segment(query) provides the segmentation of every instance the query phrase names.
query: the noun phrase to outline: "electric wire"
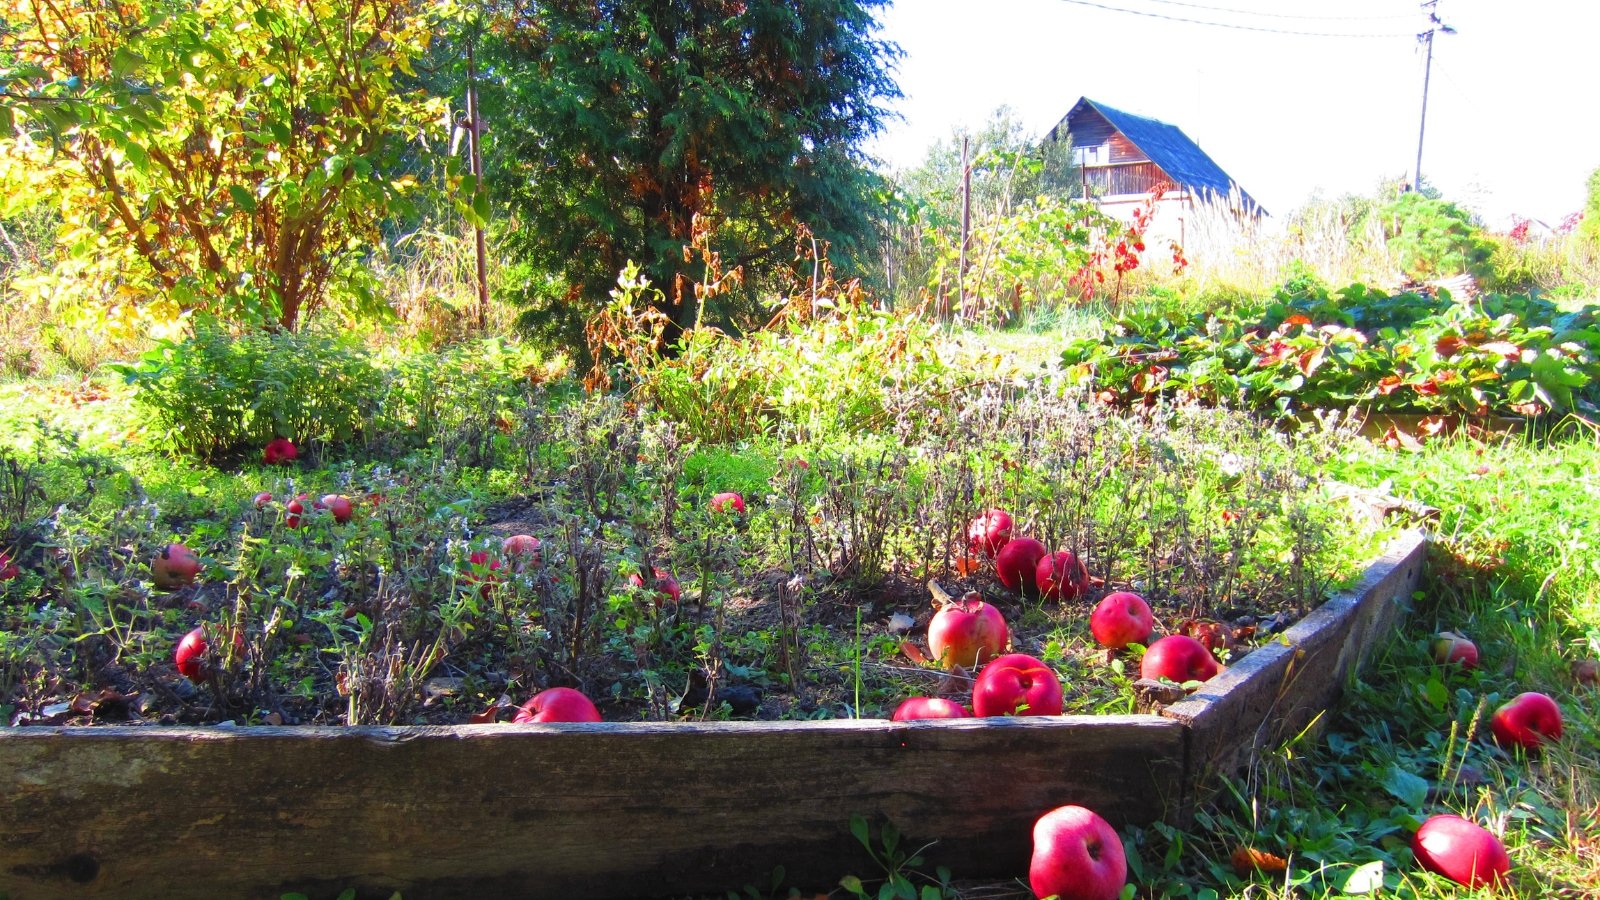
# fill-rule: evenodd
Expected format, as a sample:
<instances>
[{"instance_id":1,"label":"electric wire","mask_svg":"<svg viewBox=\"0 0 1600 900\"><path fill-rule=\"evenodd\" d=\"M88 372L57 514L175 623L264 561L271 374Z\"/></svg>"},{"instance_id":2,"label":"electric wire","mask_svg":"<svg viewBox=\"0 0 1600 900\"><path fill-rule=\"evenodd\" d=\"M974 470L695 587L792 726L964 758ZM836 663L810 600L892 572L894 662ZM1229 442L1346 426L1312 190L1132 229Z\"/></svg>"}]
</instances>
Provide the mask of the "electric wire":
<instances>
[{"instance_id":1,"label":"electric wire","mask_svg":"<svg viewBox=\"0 0 1600 900\"><path fill-rule=\"evenodd\" d=\"M1058 0L1060 2L1169 21L1253 32L1312 37L1353 38L1373 39L1378 38L1416 38L1416 32L1368 33L1307 31L1228 23L1168 15L1160 13L1110 5L1089 0Z\"/></svg>"},{"instance_id":2,"label":"electric wire","mask_svg":"<svg viewBox=\"0 0 1600 900\"><path fill-rule=\"evenodd\" d=\"M1385 21L1405 19L1414 19L1418 14L1414 12L1408 13L1356 16L1348 15L1312 15L1289 13L1282 13L1212 6L1205 4L1185 2L1181 0L1147 0L1153 3L1197 9L1210 12L1236 14L1268 18L1314 21Z\"/></svg>"}]
</instances>

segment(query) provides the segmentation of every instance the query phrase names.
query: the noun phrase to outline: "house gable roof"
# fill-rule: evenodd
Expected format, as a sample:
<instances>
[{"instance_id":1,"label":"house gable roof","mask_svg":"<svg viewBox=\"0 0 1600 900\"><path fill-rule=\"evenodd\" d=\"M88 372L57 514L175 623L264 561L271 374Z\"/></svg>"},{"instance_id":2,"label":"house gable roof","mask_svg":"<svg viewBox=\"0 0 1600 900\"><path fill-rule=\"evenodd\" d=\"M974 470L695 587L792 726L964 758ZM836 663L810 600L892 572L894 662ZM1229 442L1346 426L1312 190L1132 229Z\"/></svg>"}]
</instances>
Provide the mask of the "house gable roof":
<instances>
[{"instance_id":1,"label":"house gable roof","mask_svg":"<svg viewBox=\"0 0 1600 900\"><path fill-rule=\"evenodd\" d=\"M1179 128L1158 120L1128 113L1082 96L1051 134L1069 131L1068 124L1083 108L1091 109L1098 113L1154 163L1186 189L1206 200L1226 202L1236 190L1242 211L1254 215L1266 215L1265 210Z\"/></svg>"}]
</instances>

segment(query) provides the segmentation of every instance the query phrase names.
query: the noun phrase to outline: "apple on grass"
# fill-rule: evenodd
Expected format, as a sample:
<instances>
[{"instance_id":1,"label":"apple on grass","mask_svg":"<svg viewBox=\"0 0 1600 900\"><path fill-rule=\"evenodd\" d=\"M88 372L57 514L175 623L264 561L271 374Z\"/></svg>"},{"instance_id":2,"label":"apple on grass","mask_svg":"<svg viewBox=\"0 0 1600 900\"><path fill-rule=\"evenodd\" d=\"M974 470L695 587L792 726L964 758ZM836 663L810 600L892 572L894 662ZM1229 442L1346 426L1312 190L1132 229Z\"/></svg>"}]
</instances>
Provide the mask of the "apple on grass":
<instances>
[{"instance_id":1,"label":"apple on grass","mask_svg":"<svg viewBox=\"0 0 1600 900\"><path fill-rule=\"evenodd\" d=\"M1033 830L1033 850L1029 870L1029 884L1038 898L1055 896L1063 900L1115 900L1121 895L1126 881L1127 869L1124 847L1115 829L1102 817L1093 811L1082 806L1068 805L1047 812L1037 820Z\"/></svg>"},{"instance_id":2,"label":"apple on grass","mask_svg":"<svg viewBox=\"0 0 1600 900\"><path fill-rule=\"evenodd\" d=\"M995 558L996 574L1001 583L1009 589L1031 596L1038 592L1037 571L1040 561L1045 558L1048 552L1046 547L1035 539L1023 537L1010 540L999 551Z\"/></svg>"},{"instance_id":3,"label":"apple on grass","mask_svg":"<svg viewBox=\"0 0 1600 900\"><path fill-rule=\"evenodd\" d=\"M273 439L267 443L263 451L263 462L268 465L280 465L289 463L297 459L298 453L297 448L291 440L281 437Z\"/></svg>"},{"instance_id":4,"label":"apple on grass","mask_svg":"<svg viewBox=\"0 0 1600 900\"><path fill-rule=\"evenodd\" d=\"M1060 715L1063 710L1063 694L1058 677L1054 670L1038 659L1024 654L1006 654L991 661L978 673L973 692L973 713L979 717L1022 715L1027 716Z\"/></svg>"},{"instance_id":5,"label":"apple on grass","mask_svg":"<svg viewBox=\"0 0 1600 900\"><path fill-rule=\"evenodd\" d=\"M1433 660L1439 665L1455 664L1464 669L1469 670L1477 668L1479 660L1479 651L1474 642L1462 635L1448 631L1437 634L1433 639L1430 646Z\"/></svg>"},{"instance_id":6,"label":"apple on grass","mask_svg":"<svg viewBox=\"0 0 1600 900\"><path fill-rule=\"evenodd\" d=\"M1563 718L1559 707L1552 698L1540 692L1524 692L1498 708L1491 718L1490 725L1495 742L1506 748L1519 747L1529 752L1539 750L1546 741L1560 740L1563 730Z\"/></svg>"},{"instance_id":7,"label":"apple on grass","mask_svg":"<svg viewBox=\"0 0 1600 900\"><path fill-rule=\"evenodd\" d=\"M1041 558L1036 565L1035 580L1041 598L1052 600L1072 600L1085 594L1089 586L1089 575L1086 567L1074 552L1067 550L1059 550Z\"/></svg>"},{"instance_id":8,"label":"apple on grass","mask_svg":"<svg viewBox=\"0 0 1600 900\"><path fill-rule=\"evenodd\" d=\"M351 520L353 513L353 505L349 498L342 495L330 493L322 497L316 502L315 507L320 510L325 510L331 513L336 523L343 524L347 523Z\"/></svg>"},{"instance_id":9,"label":"apple on grass","mask_svg":"<svg viewBox=\"0 0 1600 900\"><path fill-rule=\"evenodd\" d=\"M935 662L947 670L959 666L972 669L1003 653L1009 636L1005 619L998 609L984 602L976 592L970 592L963 597L940 608L929 623L928 632L929 649Z\"/></svg>"},{"instance_id":10,"label":"apple on grass","mask_svg":"<svg viewBox=\"0 0 1600 900\"><path fill-rule=\"evenodd\" d=\"M295 529L299 528L302 522L302 518L307 510L307 504L310 499L309 494L301 493L285 505L284 523L288 528Z\"/></svg>"},{"instance_id":11,"label":"apple on grass","mask_svg":"<svg viewBox=\"0 0 1600 900\"><path fill-rule=\"evenodd\" d=\"M1168 635L1149 645L1141 662L1141 678L1157 680L1164 678L1181 685L1193 681L1203 682L1215 676L1221 668L1211 653L1200 641L1186 635Z\"/></svg>"},{"instance_id":12,"label":"apple on grass","mask_svg":"<svg viewBox=\"0 0 1600 900\"><path fill-rule=\"evenodd\" d=\"M1422 867L1468 887L1477 888L1505 882L1510 868L1509 856L1502 842L1493 834L1476 823L1452 814L1440 814L1427 819L1415 834L1412 843L1413 854Z\"/></svg>"},{"instance_id":13,"label":"apple on grass","mask_svg":"<svg viewBox=\"0 0 1600 900\"><path fill-rule=\"evenodd\" d=\"M1010 514L998 508L992 508L970 521L967 531L969 550L974 553L980 553L993 557L1011 540L1013 520Z\"/></svg>"},{"instance_id":14,"label":"apple on grass","mask_svg":"<svg viewBox=\"0 0 1600 900\"><path fill-rule=\"evenodd\" d=\"M723 492L712 496L710 503L710 510L714 513L731 513L742 516L745 512L745 501L738 492Z\"/></svg>"},{"instance_id":15,"label":"apple on grass","mask_svg":"<svg viewBox=\"0 0 1600 900\"><path fill-rule=\"evenodd\" d=\"M0 581L8 581L17 578L20 574L20 569L7 552L0 550Z\"/></svg>"},{"instance_id":16,"label":"apple on grass","mask_svg":"<svg viewBox=\"0 0 1600 900\"><path fill-rule=\"evenodd\" d=\"M255 509L263 509L271 503L274 499L271 492L263 491L255 495L252 501Z\"/></svg>"},{"instance_id":17,"label":"apple on grass","mask_svg":"<svg viewBox=\"0 0 1600 900\"><path fill-rule=\"evenodd\" d=\"M911 697L901 702L892 715L892 721L905 721L927 719L947 719L972 717L968 710L956 702L945 698L931 697Z\"/></svg>"},{"instance_id":18,"label":"apple on grass","mask_svg":"<svg viewBox=\"0 0 1600 900\"><path fill-rule=\"evenodd\" d=\"M157 588L164 590L172 590L194 582L201 568L201 564L197 556L182 543L171 543L162 549L152 561L150 566L153 582Z\"/></svg>"},{"instance_id":19,"label":"apple on grass","mask_svg":"<svg viewBox=\"0 0 1600 900\"><path fill-rule=\"evenodd\" d=\"M502 554L520 570L527 564L537 568L542 565L541 541L533 536L525 534L517 534L505 538L502 544Z\"/></svg>"},{"instance_id":20,"label":"apple on grass","mask_svg":"<svg viewBox=\"0 0 1600 900\"><path fill-rule=\"evenodd\" d=\"M1154 618L1152 610L1141 596L1133 592L1119 591L1108 595L1097 604L1090 616L1090 627L1095 640L1103 647L1110 649L1124 649L1131 643L1146 644L1154 628Z\"/></svg>"},{"instance_id":21,"label":"apple on grass","mask_svg":"<svg viewBox=\"0 0 1600 900\"><path fill-rule=\"evenodd\" d=\"M681 587L673 575L667 570L660 567L653 567L653 598L655 605L659 607L667 603L676 605L681 601ZM631 573L628 579L630 585L642 591L645 587L645 581L641 573Z\"/></svg>"},{"instance_id":22,"label":"apple on grass","mask_svg":"<svg viewBox=\"0 0 1600 900\"><path fill-rule=\"evenodd\" d=\"M463 575L463 580L470 584L480 584L480 595L487 597L495 587L503 581L502 563L499 559L493 558L487 550L478 550L470 553L468 558L469 568Z\"/></svg>"},{"instance_id":23,"label":"apple on grass","mask_svg":"<svg viewBox=\"0 0 1600 900\"><path fill-rule=\"evenodd\" d=\"M601 717L596 707L586 695L572 688L556 687L542 691L520 706L513 719L513 723L590 722L600 722Z\"/></svg>"}]
</instances>

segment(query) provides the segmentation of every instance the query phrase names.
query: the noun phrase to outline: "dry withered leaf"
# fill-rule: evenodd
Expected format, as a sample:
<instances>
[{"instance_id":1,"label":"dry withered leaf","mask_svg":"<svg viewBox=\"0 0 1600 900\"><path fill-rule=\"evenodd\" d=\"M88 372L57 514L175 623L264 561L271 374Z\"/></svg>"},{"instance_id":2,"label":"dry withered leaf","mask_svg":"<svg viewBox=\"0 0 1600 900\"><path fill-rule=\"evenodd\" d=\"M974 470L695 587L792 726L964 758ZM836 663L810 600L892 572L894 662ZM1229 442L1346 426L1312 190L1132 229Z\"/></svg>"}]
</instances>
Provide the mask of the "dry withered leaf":
<instances>
[{"instance_id":1,"label":"dry withered leaf","mask_svg":"<svg viewBox=\"0 0 1600 900\"><path fill-rule=\"evenodd\" d=\"M1236 872L1240 877L1247 877L1253 872L1260 872L1264 874L1281 874L1287 870L1287 861L1283 858L1267 852L1241 845L1233 851L1231 860Z\"/></svg>"},{"instance_id":2,"label":"dry withered leaf","mask_svg":"<svg viewBox=\"0 0 1600 900\"><path fill-rule=\"evenodd\" d=\"M496 722L501 709L509 708L514 705L508 695L503 695L482 712L473 715L468 718L469 724L488 724Z\"/></svg>"},{"instance_id":3,"label":"dry withered leaf","mask_svg":"<svg viewBox=\"0 0 1600 900\"><path fill-rule=\"evenodd\" d=\"M955 567L957 572L964 577L969 576L977 572L982 566L981 560L971 555L964 554L956 559Z\"/></svg>"},{"instance_id":4,"label":"dry withered leaf","mask_svg":"<svg viewBox=\"0 0 1600 900\"><path fill-rule=\"evenodd\" d=\"M939 684L935 692L937 696L945 696L963 694L971 690L973 679L964 667L956 665Z\"/></svg>"},{"instance_id":5,"label":"dry withered leaf","mask_svg":"<svg viewBox=\"0 0 1600 900\"><path fill-rule=\"evenodd\" d=\"M907 659L916 664L928 664L930 661L926 654L917 644L908 640L901 642L900 647L901 652Z\"/></svg>"},{"instance_id":6,"label":"dry withered leaf","mask_svg":"<svg viewBox=\"0 0 1600 900\"><path fill-rule=\"evenodd\" d=\"M1592 687L1600 686L1600 660L1590 659L1576 660L1572 665L1572 675L1575 682L1580 685Z\"/></svg>"},{"instance_id":7,"label":"dry withered leaf","mask_svg":"<svg viewBox=\"0 0 1600 900\"><path fill-rule=\"evenodd\" d=\"M1196 619L1187 619L1180 625L1179 633L1185 634L1197 640L1214 654L1235 647L1239 639L1238 633L1230 625L1212 620Z\"/></svg>"}]
</instances>

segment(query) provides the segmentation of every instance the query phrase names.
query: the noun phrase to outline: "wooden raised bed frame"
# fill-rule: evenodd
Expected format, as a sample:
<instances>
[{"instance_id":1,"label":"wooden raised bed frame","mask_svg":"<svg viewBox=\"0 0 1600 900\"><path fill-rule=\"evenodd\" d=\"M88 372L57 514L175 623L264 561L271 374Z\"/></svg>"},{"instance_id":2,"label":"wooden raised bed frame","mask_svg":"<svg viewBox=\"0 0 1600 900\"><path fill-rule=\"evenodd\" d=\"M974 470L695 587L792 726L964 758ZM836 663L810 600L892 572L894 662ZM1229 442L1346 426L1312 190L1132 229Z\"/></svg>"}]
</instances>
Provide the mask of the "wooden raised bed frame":
<instances>
[{"instance_id":1,"label":"wooden raised bed frame","mask_svg":"<svg viewBox=\"0 0 1600 900\"><path fill-rule=\"evenodd\" d=\"M293 890L319 898L353 886L365 897L401 891L408 900L492 897L623 897L677 895L769 884L774 867L784 865L790 883L826 888L844 874L878 874L848 831L851 814L896 824L912 847L937 839L924 856L964 877L1015 875L1026 871L1032 821L1045 810L1068 802L1092 806L1116 824L1182 821L1219 772L1237 769L1256 751L1303 729L1332 703L1399 618L1420 578L1425 546L1410 533L1392 543L1359 582L1162 714L894 723L885 720L426 727L15 728L0 730L0 891L14 900L57 897L274 898Z\"/></svg>"}]
</instances>

